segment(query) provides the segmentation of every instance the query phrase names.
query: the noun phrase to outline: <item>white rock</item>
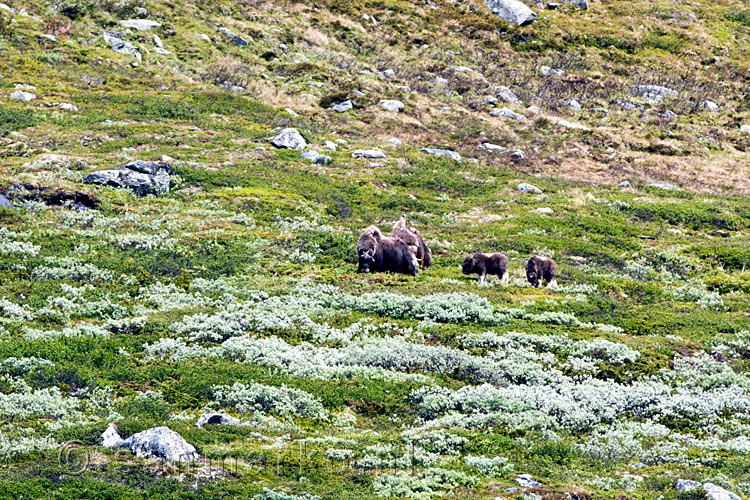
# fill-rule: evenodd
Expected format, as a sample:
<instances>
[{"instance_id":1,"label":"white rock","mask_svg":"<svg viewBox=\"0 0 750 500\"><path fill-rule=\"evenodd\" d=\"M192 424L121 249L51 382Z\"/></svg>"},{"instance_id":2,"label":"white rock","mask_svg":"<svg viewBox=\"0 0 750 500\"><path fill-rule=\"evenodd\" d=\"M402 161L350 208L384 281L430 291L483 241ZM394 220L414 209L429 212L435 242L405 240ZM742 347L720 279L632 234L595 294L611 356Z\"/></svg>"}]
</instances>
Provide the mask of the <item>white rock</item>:
<instances>
[{"instance_id":1,"label":"white rock","mask_svg":"<svg viewBox=\"0 0 750 500\"><path fill-rule=\"evenodd\" d=\"M552 208L548 207L540 207L535 210L535 211L540 214L546 215L550 215L554 214L554 210Z\"/></svg>"},{"instance_id":2,"label":"white rock","mask_svg":"<svg viewBox=\"0 0 750 500\"><path fill-rule=\"evenodd\" d=\"M556 125L565 128L578 130L589 131L591 130L587 127L581 124L570 122L566 120L559 120Z\"/></svg>"},{"instance_id":3,"label":"white rock","mask_svg":"<svg viewBox=\"0 0 750 500\"><path fill-rule=\"evenodd\" d=\"M198 36L200 36L200 38L207 42L211 42L212 41L210 37L206 34L202 33Z\"/></svg>"},{"instance_id":4,"label":"white rock","mask_svg":"<svg viewBox=\"0 0 750 500\"><path fill-rule=\"evenodd\" d=\"M582 111L582 108L579 102L574 98L570 98L566 100L564 104L570 108L574 111L578 112Z\"/></svg>"},{"instance_id":5,"label":"white rock","mask_svg":"<svg viewBox=\"0 0 750 500\"><path fill-rule=\"evenodd\" d=\"M150 20L144 19L130 19L126 20L122 20L118 23L124 27L141 31L147 31L156 28L160 27L162 24L158 22Z\"/></svg>"},{"instance_id":6,"label":"white rock","mask_svg":"<svg viewBox=\"0 0 750 500\"><path fill-rule=\"evenodd\" d=\"M531 9L518 0L485 0L486 5L492 13L509 22L520 26L532 23L536 20L537 16Z\"/></svg>"},{"instance_id":7,"label":"white rock","mask_svg":"<svg viewBox=\"0 0 750 500\"><path fill-rule=\"evenodd\" d=\"M483 143L480 147L488 151L495 152L506 152L507 148L487 142Z\"/></svg>"},{"instance_id":8,"label":"white rock","mask_svg":"<svg viewBox=\"0 0 750 500\"><path fill-rule=\"evenodd\" d=\"M54 105L57 107L67 111L77 112L79 110L78 107L70 103L55 103Z\"/></svg>"},{"instance_id":9,"label":"white rock","mask_svg":"<svg viewBox=\"0 0 750 500\"><path fill-rule=\"evenodd\" d=\"M315 164L323 165L327 165L332 162L332 158L329 156L320 154L316 151L312 150L306 150L301 153L301 158L305 159Z\"/></svg>"},{"instance_id":10,"label":"white rock","mask_svg":"<svg viewBox=\"0 0 750 500\"><path fill-rule=\"evenodd\" d=\"M403 102L396 100L380 100L380 106L388 111L392 112L397 113L404 108Z\"/></svg>"},{"instance_id":11,"label":"white rock","mask_svg":"<svg viewBox=\"0 0 750 500\"><path fill-rule=\"evenodd\" d=\"M709 482L703 483L703 486L707 500L742 500L739 496L721 487Z\"/></svg>"},{"instance_id":12,"label":"white rock","mask_svg":"<svg viewBox=\"0 0 750 500\"><path fill-rule=\"evenodd\" d=\"M498 108L490 112L490 116L503 118L515 120L521 122L527 122L528 120L524 115L514 112L506 107Z\"/></svg>"},{"instance_id":13,"label":"white rock","mask_svg":"<svg viewBox=\"0 0 750 500\"><path fill-rule=\"evenodd\" d=\"M435 80L435 83L439 85L446 85L449 83L447 79L438 76Z\"/></svg>"},{"instance_id":14,"label":"white rock","mask_svg":"<svg viewBox=\"0 0 750 500\"><path fill-rule=\"evenodd\" d=\"M347 100L335 103L329 109L332 111L339 113L343 113L353 108L353 104L351 100L347 98Z\"/></svg>"},{"instance_id":15,"label":"white rock","mask_svg":"<svg viewBox=\"0 0 750 500\"><path fill-rule=\"evenodd\" d=\"M494 88L495 93L499 98L508 103L520 106L524 103L518 98L512 90L507 87L503 86L499 86Z\"/></svg>"},{"instance_id":16,"label":"white rock","mask_svg":"<svg viewBox=\"0 0 750 500\"><path fill-rule=\"evenodd\" d=\"M698 481L682 479L678 479L676 485L676 489L680 492L685 492L690 491L697 488L702 487L702 484Z\"/></svg>"},{"instance_id":17,"label":"white rock","mask_svg":"<svg viewBox=\"0 0 750 500\"><path fill-rule=\"evenodd\" d=\"M228 39L236 45L241 47L249 45L249 41L238 35L232 31L225 27L221 27L217 30L221 33Z\"/></svg>"},{"instance_id":18,"label":"white rock","mask_svg":"<svg viewBox=\"0 0 750 500\"><path fill-rule=\"evenodd\" d=\"M311 81L309 81L307 82L308 86L318 88L324 88L325 86L325 84L321 82Z\"/></svg>"},{"instance_id":19,"label":"white rock","mask_svg":"<svg viewBox=\"0 0 750 500\"><path fill-rule=\"evenodd\" d=\"M391 69L386 70L379 73L382 78L389 79L389 80L395 77L395 71Z\"/></svg>"},{"instance_id":20,"label":"white rock","mask_svg":"<svg viewBox=\"0 0 750 500\"><path fill-rule=\"evenodd\" d=\"M630 187L631 185L629 181L625 180L626 181L621 182L614 187L621 188Z\"/></svg>"},{"instance_id":21,"label":"white rock","mask_svg":"<svg viewBox=\"0 0 750 500\"><path fill-rule=\"evenodd\" d=\"M715 113L719 111L719 107L715 102L708 100L703 100L705 101L700 102L699 106L704 109L708 111L708 112Z\"/></svg>"},{"instance_id":22,"label":"white rock","mask_svg":"<svg viewBox=\"0 0 750 500\"><path fill-rule=\"evenodd\" d=\"M142 57L137 47L129 42L115 36L113 36L108 33L104 33L102 37L107 44L110 45L111 50L118 53L134 56L139 63Z\"/></svg>"},{"instance_id":23,"label":"white rock","mask_svg":"<svg viewBox=\"0 0 750 500\"><path fill-rule=\"evenodd\" d=\"M527 111L537 115L542 113L542 109L537 106L533 105L527 108Z\"/></svg>"},{"instance_id":24,"label":"white rock","mask_svg":"<svg viewBox=\"0 0 750 500\"><path fill-rule=\"evenodd\" d=\"M498 103L498 98L492 95L485 95L483 98L483 102L486 104L495 105Z\"/></svg>"},{"instance_id":25,"label":"white rock","mask_svg":"<svg viewBox=\"0 0 750 500\"><path fill-rule=\"evenodd\" d=\"M740 128L740 132L742 133L746 133L750 134L750 125L742 125Z\"/></svg>"},{"instance_id":26,"label":"white rock","mask_svg":"<svg viewBox=\"0 0 750 500\"><path fill-rule=\"evenodd\" d=\"M278 148L282 148L298 150L303 150L307 145L306 141L296 128L285 128L277 135L272 139L271 144Z\"/></svg>"},{"instance_id":27,"label":"white rock","mask_svg":"<svg viewBox=\"0 0 750 500\"><path fill-rule=\"evenodd\" d=\"M188 443L176 432L164 426L149 429L131 436L120 444L121 447L128 449L137 456L143 458L161 458L171 462L181 462L198 460L200 456L192 445Z\"/></svg>"},{"instance_id":28,"label":"white rock","mask_svg":"<svg viewBox=\"0 0 750 500\"><path fill-rule=\"evenodd\" d=\"M285 108L285 112L294 117L298 117L300 115L290 108L286 107L288 108Z\"/></svg>"},{"instance_id":29,"label":"white rock","mask_svg":"<svg viewBox=\"0 0 750 500\"><path fill-rule=\"evenodd\" d=\"M160 37L156 34L154 34L152 38L153 42L156 47L163 48L163 43Z\"/></svg>"},{"instance_id":30,"label":"white rock","mask_svg":"<svg viewBox=\"0 0 750 500\"><path fill-rule=\"evenodd\" d=\"M388 157L383 151L375 149L372 150L358 149L352 152L351 156L356 159L360 158L373 159L383 159Z\"/></svg>"},{"instance_id":31,"label":"white rock","mask_svg":"<svg viewBox=\"0 0 750 500\"><path fill-rule=\"evenodd\" d=\"M14 87L15 89L20 90L34 91L36 90L36 86L27 84L15 84Z\"/></svg>"},{"instance_id":32,"label":"white rock","mask_svg":"<svg viewBox=\"0 0 750 500\"><path fill-rule=\"evenodd\" d=\"M516 189L525 194L541 194L543 193L541 189L531 184L527 183L521 183L516 186Z\"/></svg>"},{"instance_id":33,"label":"white rock","mask_svg":"<svg viewBox=\"0 0 750 500\"><path fill-rule=\"evenodd\" d=\"M539 72L541 76L552 76L561 77L565 75L565 71L547 66L540 66Z\"/></svg>"},{"instance_id":34,"label":"white rock","mask_svg":"<svg viewBox=\"0 0 750 500\"><path fill-rule=\"evenodd\" d=\"M399 147L402 145L402 141L400 139L396 138L390 138L389 140L388 138L387 144L388 144L395 147Z\"/></svg>"},{"instance_id":35,"label":"white rock","mask_svg":"<svg viewBox=\"0 0 750 500\"><path fill-rule=\"evenodd\" d=\"M409 86L401 85L396 85L395 88L405 93L409 93L411 92L411 88Z\"/></svg>"},{"instance_id":36,"label":"white rock","mask_svg":"<svg viewBox=\"0 0 750 500\"><path fill-rule=\"evenodd\" d=\"M101 442L101 446L109 448L114 448L120 446L123 440L118 431L114 423L109 423L105 431L100 435Z\"/></svg>"},{"instance_id":37,"label":"white rock","mask_svg":"<svg viewBox=\"0 0 750 500\"><path fill-rule=\"evenodd\" d=\"M202 428L207 425L229 425L227 426L239 425L240 423L239 419L226 414L218 413L207 413L201 415L198 420L196 426Z\"/></svg>"},{"instance_id":38,"label":"white rock","mask_svg":"<svg viewBox=\"0 0 750 500\"><path fill-rule=\"evenodd\" d=\"M675 97L678 96L678 92L674 90L662 86L654 85L635 85L630 88L631 94L646 98L659 100L665 96Z\"/></svg>"},{"instance_id":39,"label":"white rock","mask_svg":"<svg viewBox=\"0 0 750 500\"><path fill-rule=\"evenodd\" d=\"M337 145L335 142L331 141L325 141L324 146L324 147L333 151L336 151L337 149Z\"/></svg>"},{"instance_id":40,"label":"white rock","mask_svg":"<svg viewBox=\"0 0 750 500\"><path fill-rule=\"evenodd\" d=\"M536 480L529 474L517 474L516 480L519 485L523 487L530 488L540 488L544 484Z\"/></svg>"},{"instance_id":41,"label":"white rock","mask_svg":"<svg viewBox=\"0 0 750 500\"><path fill-rule=\"evenodd\" d=\"M458 162L464 161L460 154L454 151L450 150L443 149L430 147L426 147L419 150L419 151L427 154L445 157Z\"/></svg>"},{"instance_id":42,"label":"white rock","mask_svg":"<svg viewBox=\"0 0 750 500\"><path fill-rule=\"evenodd\" d=\"M468 72L472 72L474 71L473 69L466 66L454 66L453 69L454 71L464 73Z\"/></svg>"},{"instance_id":43,"label":"white rock","mask_svg":"<svg viewBox=\"0 0 750 500\"><path fill-rule=\"evenodd\" d=\"M19 90L10 94L10 99L20 100L28 102L37 99L36 95L32 93Z\"/></svg>"},{"instance_id":44,"label":"white rock","mask_svg":"<svg viewBox=\"0 0 750 500\"><path fill-rule=\"evenodd\" d=\"M660 189L665 190L676 190L678 191L682 189L674 185L662 183L651 183L653 184L648 184L648 187L651 187Z\"/></svg>"}]
</instances>

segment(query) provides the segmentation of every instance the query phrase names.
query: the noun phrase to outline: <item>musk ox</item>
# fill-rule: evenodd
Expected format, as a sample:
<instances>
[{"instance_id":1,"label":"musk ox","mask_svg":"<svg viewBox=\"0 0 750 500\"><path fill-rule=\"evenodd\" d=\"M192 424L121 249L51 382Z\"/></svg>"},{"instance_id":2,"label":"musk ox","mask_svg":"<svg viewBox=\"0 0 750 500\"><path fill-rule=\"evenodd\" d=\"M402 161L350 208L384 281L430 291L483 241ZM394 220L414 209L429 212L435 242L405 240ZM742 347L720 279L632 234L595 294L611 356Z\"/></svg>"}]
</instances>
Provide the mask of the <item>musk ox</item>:
<instances>
[{"instance_id":1,"label":"musk ox","mask_svg":"<svg viewBox=\"0 0 750 500\"><path fill-rule=\"evenodd\" d=\"M432 265L432 255L430 250L420 232L408 225L404 215L396 223L392 229L391 236L400 239L405 242L416 256L419 265L426 268Z\"/></svg>"},{"instance_id":2,"label":"musk ox","mask_svg":"<svg viewBox=\"0 0 750 500\"><path fill-rule=\"evenodd\" d=\"M506 255L502 253L496 253L488 254L477 251L474 255L468 256L463 260L462 269L463 274L478 274L480 283L485 281L488 274L493 275L497 275L504 283L508 278L507 268L508 264L508 259Z\"/></svg>"},{"instance_id":3,"label":"musk ox","mask_svg":"<svg viewBox=\"0 0 750 500\"><path fill-rule=\"evenodd\" d=\"M556 277L556 265L554 261L547 257L538 256L534 255L528 261L526 267L527 280L535 287L540 287L545 280L548 286L556 284L555 275Z\"/></svg>"},{"instance_id":4,"label":"musk ox","mask_svg":"<svg viewBox=\"0 0 750 500\"><path fill-rule=\"evenodd\" d=\"M383 236L380 230L375 226L370 226L361 235L357 244L358 262L358 271L363 273L388 271L398 273L408 274L414 276L418 276L418 264L416 256L405 242L397 238Z\"/></svg>"}]
</instances>

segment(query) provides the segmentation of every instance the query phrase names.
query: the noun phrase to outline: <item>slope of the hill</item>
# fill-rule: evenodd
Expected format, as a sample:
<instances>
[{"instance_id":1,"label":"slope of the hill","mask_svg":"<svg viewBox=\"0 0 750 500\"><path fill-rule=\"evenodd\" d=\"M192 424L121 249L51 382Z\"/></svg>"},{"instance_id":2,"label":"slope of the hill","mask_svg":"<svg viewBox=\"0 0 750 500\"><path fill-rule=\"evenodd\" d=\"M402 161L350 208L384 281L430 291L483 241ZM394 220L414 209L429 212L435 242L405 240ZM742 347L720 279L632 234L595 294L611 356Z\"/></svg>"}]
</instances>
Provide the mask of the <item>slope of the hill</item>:
<instances>
[{"instance_id":1,"label":"slope of the hill","mask_svg":"<svg viewBox=\"0 0 750 500\"><path fill-rule=\"evenodd\" d=\"M750 273L749 152L750 11L741 1L594 1L589 11L538 8L538 21L518 28L493 17L481 2L198 2L69 0L14 2L0 5L0 454L0 497L27 498L248 498L278 500L365 498L718 498L723 489L750 496ZM357 275L354 248L359 231L374 222L386 232L403 213L427 237L436 261L416 278L389 274ZM202 457L189 465L136 457L124 448L99 446L110 421L124 438L161 425L179 433ZM139 160L162 160L169 166L170 191L156 196L84 183L85 176ZM508 253L511 281L482 284L459 270L464 256L478 249ZM523 266L530 253L547 254L558 262L558 287L534 290L525 281ZM296 128L331 163L311 163L297 151L272 147L270 138L286 126ZM243 425L195 425L209 412L226 413ZM459 161L419 151L429 145L459 152ZM379 149L386 158L354 158L360 149ZM387 111L382 99L401 101L403 110ZM516 186L533 183L542 193L523 194ZM341 113L327 109L350 100L353 107Z\"/></svg>"}]
</instances>

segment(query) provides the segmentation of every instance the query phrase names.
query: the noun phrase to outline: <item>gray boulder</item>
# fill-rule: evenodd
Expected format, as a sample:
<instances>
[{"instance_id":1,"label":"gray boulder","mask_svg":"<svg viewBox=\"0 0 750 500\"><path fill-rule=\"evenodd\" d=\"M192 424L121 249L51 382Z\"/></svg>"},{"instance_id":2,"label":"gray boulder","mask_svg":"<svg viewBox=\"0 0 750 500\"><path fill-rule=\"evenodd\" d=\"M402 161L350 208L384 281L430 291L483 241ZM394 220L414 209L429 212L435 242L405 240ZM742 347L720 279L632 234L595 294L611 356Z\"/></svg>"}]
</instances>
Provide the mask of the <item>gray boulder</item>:
<instances>
[{"instance_id":1,"label":"gray boulder","mask_svg":"<svg viewBox=\"0 0 750 500\"><path fill-rule=\"evenodd\" d=\"M676 485L676 489L680 492L685 492L693 490L702 486L700 482L694 480L678 479Z\"/></svg>"},{"instance_id":2,"label":"gray boulder","mask_svg":"<svg viewBox=\"0 0 750 500\"><path fill-rule=\"evenodd\" d=\"M100 442L101 446L109 448L114 448L120 446L123 440L118 431L114 423L110 423L100 437Z\"/></svg>"},{"instance_id":3,"label":"gray boulder","mask_svg":"<svg viewBox=\"0 0 750 500\"><path fill-rule=\"evenodd\" d=\"M27 102L33 101L37 98L36 94L19 90L10 93L10 99L19 100Z\"/></svg>"},{"instance_id":4,"label":"gray boulder","mask_svg":"<svg viewBox=\"0 0 750 500\"><path fill-rule=\"evenodd\" d=\"M530 8L518 0L485 0L487 6L492 13L508 22L521 26L532 23L536 20L537 16Z\"/></svg>"},{"instance_id":5,"label":"gray boulder","mask_svg":"<svg viewBox=\"0 0 750 500\"><path fill-rule=\"evenodd\" d=\"M397 113L404 108L403 102L396 100L381 100L380 103L381 107L382 107L388 111L392 112Z\"/></svg>"},{"instance_id":6,"label":"gray boulder","mask_svg":"<svg viewBox=\"0 0 750 500\"><path fill-rule=\"evenodd\" d=\"M576 112L578 112L582 111L582 108L579 102L574 98L569 98L563 103L572 110Z\"/></svg>"},{"instance_id":7,"label":"gray boulder","mask_svg":"<svg viewBox=\"0 0 750 500\"><path fill-rule=\"evenodd\" d=\"M664 97L674 97L678 96L678 92L674 90L662 86L654 85L635 85L630 88L631 94L649 99L659 100Z\"/></svg>"},{"instance_id":8,"label":"gray boulder","mask_svg":"<svg viewBox=\"0 0 750 500\"><path fill-rule=\"evenodd\" d=\"M742 500L739 496L721 487L709 482L703 483L703 488L706 494L706 498L709 500Z\"/></svg>"},{"instance_id":9,"label":"gray boulder","mask_svg":"<svg viewBox=\"0 0 750 500\"><path fill-rule=\"evenodd\" d=\"M144 19L130 19L126 20L122 20L119 22L121 26L139 31L147 31L161 26L161 23L155 21Z\"/></svg>"},{"instance_id":10,"label":"gray boulder","mask_svg":"<svg viewBox=\"0 0 750 500\"><path fill-rule=\"evenodd\" d=\"M307 145L306 141L296 128L285 128L278 133L271 141L271 144L277 148L291 149L298 150L303 150Z\"/></svg>"},{"instance_id":11,"label":"gray boulder","mask_svg":"<svg viewBox=\"0 0 750 500\"><path fill-rule=\"evenodd\" d=\"M527 183L519 183L516 188L521 192L525 194L541 194L543 193L541 189L531 184Z\"/></svg>"},{"instance_id":12,"label":"gray boulder","mask_svg":"<svg viewBox=\"0 0 750 500\"><path fill-rule=\"evenodd\" d=\"M177 462L192 461L200 459L200 456L192 445L186 442L177 432L173 431L167 427L163 426L149 429L131 436L120 444L121 447L128 449L137 456L143 458L159 458L164 459L170 462Z\"/></svg>"},{"instance_id":13,"label":"gray boulder","mask_svg":"<svg viewBox=\"0 0 750 500\"><path fill-rule=\"evenodd\" d=\"M332 158L329 156L321 154L316 151L312 150L306 150L301 153L301 157L315 164L324 165L328 165L332 162Z\"/></svg>"},{"instance_id":14,"label":"gray boulder","mask_svg":"<svg viewBox=\"0 0 750 500\"><path fill-rule=\"evenodd\" d=\"M217 30L221 33L230 41L236 45L242 47L249 45L249 41L243 38L235 33L229 29L225 27L221 27Z\"/></svg>"},{"instance_id":15,"label":"gray boulder","mask_svg":"<svg viewBox=\"0 0 750 500\"><path fill-rule=\"evenodd\" d=\"M0 207L11 208L12 208L12 203L6 196L1 193L0 194Z\"/></svg>"},{"instance_id":16,"label":"gray boulder","mask_svg":"<svg viewBox=\"0 0 750 500\"><path fill-rule=\"evenodd\" d=\"M240 423L239 419L226 414L218 413L207 413L200 416L196 424L198 428L202 428L207 425L226 425L230 426L239 425Z\"/></svg>"},{"instance_id":17,"label":"gray boulder","mask_svg":"<svg viewBox=\"0 0 750 500\"><path fill-rule=\"evenodd\" d=\"M540 66L539 72L541 76L550 76L561 77L565 75L565 71L560 69L553 68L548 66Z\"/></svg>"},{"instance_id":18,"label":"gray boulder","mask_svg":"<svg viewBox=\"0 0 750 500\"><path fill-rule=\"evenodd\" d=\"M125 165L117 169L104 170L91 173L83 178L84 183L131 189L137 196L156 195L162 195L169 192L170 184L170 176L174 171L168 162L144 161L139 160Z\"/></svg>"},{"instance_id":19,"label":"gray boulder","mask_svg":"<svg viewBox=\"0 0 750 500\"><path fill-rule=\"evenodd\" d=\"M572 5L578 9L587 10L589 9L589 4L588 0L565 0L568 4Z\"/></svg>"},{"instance_id":20,"label":"gray boulder","mask_svg":"<svg viewBox=\"0 0 750 500\"><path fill-rule=\"evenodd\" d=\"M430 147L426 147L421 149L418 151L431 155L440 156L445 157L458 162L464 161L460 154L454 151Z\"/></svg>"},{"instance_id":21,"label":"gray boulder","mask_svg":"<svg viewBox=\"0 0 750 500\"><path fill-rule=\"evenodd\" d=\"M557 126L570 129L577 130L589 131L591 130L587 127L581 124L570 122L566 120L561 120L556 123Z\"/></svg>"},{"instance_id":22,"label":"gray boulder","mask_svg":"<svg viewBox=\"0 0 750 500\"><path fill-rule=\"evenodd\" d=\"M714 102L709 100L705 100L700 102L699 107L706 110L707 111L713 113L715 113L719 111L719 106Z\"/></svg>"},{"instance_id":23,"label":"gray boulder","mask_svg":"<svg viewBox=\"0 0 750 500\"><path fill-rule=\"evenodd\" d=\"M102 36L103 40L107 43L114 52L134 56L139 63L142 58L141 54L136 46L120 37L117 33L109 32L105 32Z\"/></svg>"},{"instance_id":24,"label":"gray boulder","mask_svg":"<svg viewBox=\"0 0 750 500\"><path fill-rule=\"evenodd\" d=\"M536 480L529 474L517 474L516 480L519 485L523 487L530 488L538 488L543 486L543 483Z\"/></svg>"},{"instance_id":25,"label":"gray boulder","mask_svg":"<svg viewBox=\"0 0 750 500\"><path fill-rule=\"evenodd\" d=\"M616 185L615 187L619 188L623 188L630 187L631 185L631 183L629 181L625 180Z\"/></svg>"},{"instance_id":26,"label":"gray boulder","mask_svg":"<svg viewBox=\"0 0 750 500\"><path fill-rule=\"evenodd\" d=\"M493 89L498 98L508 103L521 106L523 103L516 95L512 90L505 86L498 86Z\"/></svg>"},{"instance_id":27,"label":"gray boulder","mask_svg":"<svg viewBox=\"0 0 750 500\"><path fill-rule=\"evenodd\" d=\"M740 132L742 133L746 133L750 134L750 125L742 125L740 128Z\"/></svg>"},{"instance_id":28,"label":"gray boulder","mask_svg":"<svg viewBox=\"0 0 750 500\"><path fill-rule=\"evenodd\" d=\"M514 112L507 107L503 107L494 110L490 112L490 116L503 118L515 120L521 122L527 122L528 120L524 115Z\"/></svg>"},{"instance_id":29,"label":"gray boulder","mask_svg":"<svg viewBox=\"0 0 750 500\"><path fill-rule=\"evenodd\" d=\"M354 105L350 99L345 100L334 104L328 109L335 112L342 113L352 109Z\"/></svg>"},{"instance_id":30,"label":"gray boulder","mask_svg":"<svg viewBox=\"0 0 750 500\"><path fill-rule=\"evenodd\" d=\"M678 191L682 189L674 185L662 183L651 183L653 184L648 184L648 187L651 187L664 190L676 190Z\"/></svg>"},{"instance_id":31,"label":"gray boulder","mask_svg":"<svg viewBox=\"0 0 750 500\"><path fill-rule=\"evenodd\" d=\"M352 158L359 159L359 158L372 159L383 159L387 158L386 154L383 151L375 149L372 150L358 149L351 153Z\"/></svg>"}]
</instances>

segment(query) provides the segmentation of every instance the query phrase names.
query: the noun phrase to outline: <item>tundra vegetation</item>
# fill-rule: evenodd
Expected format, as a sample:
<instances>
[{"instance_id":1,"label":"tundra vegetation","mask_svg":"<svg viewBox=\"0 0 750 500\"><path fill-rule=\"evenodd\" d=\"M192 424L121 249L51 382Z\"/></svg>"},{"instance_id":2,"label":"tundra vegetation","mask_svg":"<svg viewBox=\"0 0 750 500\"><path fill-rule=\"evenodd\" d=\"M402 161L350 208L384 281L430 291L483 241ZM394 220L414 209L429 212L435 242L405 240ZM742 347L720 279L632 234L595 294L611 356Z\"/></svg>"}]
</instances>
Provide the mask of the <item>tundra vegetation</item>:
<instances>
[{"instance_id":1,"label":"tundra vegetation","mask_svg":"<svg viewBox=\"0 0 750 500\"><path fill-rule=\"evenodd\" d=\"M585 12L564 1L521 28L495 18L481 1L255 1L5 0L0 9L0 494L7 498L246 498L260 500L496 498L699 499L720 487L750 498L750 132L750 12L744 0L676 2L637 0L592 1ZM371 223L389 229L403 213L427 240L434 262L417 276L357 273L356 238ZM164 464L99 444L110 421L124 438L163 425L180 434L202 458L194 464ZM509 279L480 282L460 272L463 258L477 250L507 254ZM91 174L149 181L135 160L164 161L157 189L145 191L82 182ZM557 264L557 283L549 288L531 288L523 267L531 254L550 256ZM196 425L202 414L227 413L233 425ZM678 491L679 478L716 486ZM270 143L283 129L297 129L279 149ZM381 107L381 99L404 103L394 112Z\"/></svg>"}]
</instances>

